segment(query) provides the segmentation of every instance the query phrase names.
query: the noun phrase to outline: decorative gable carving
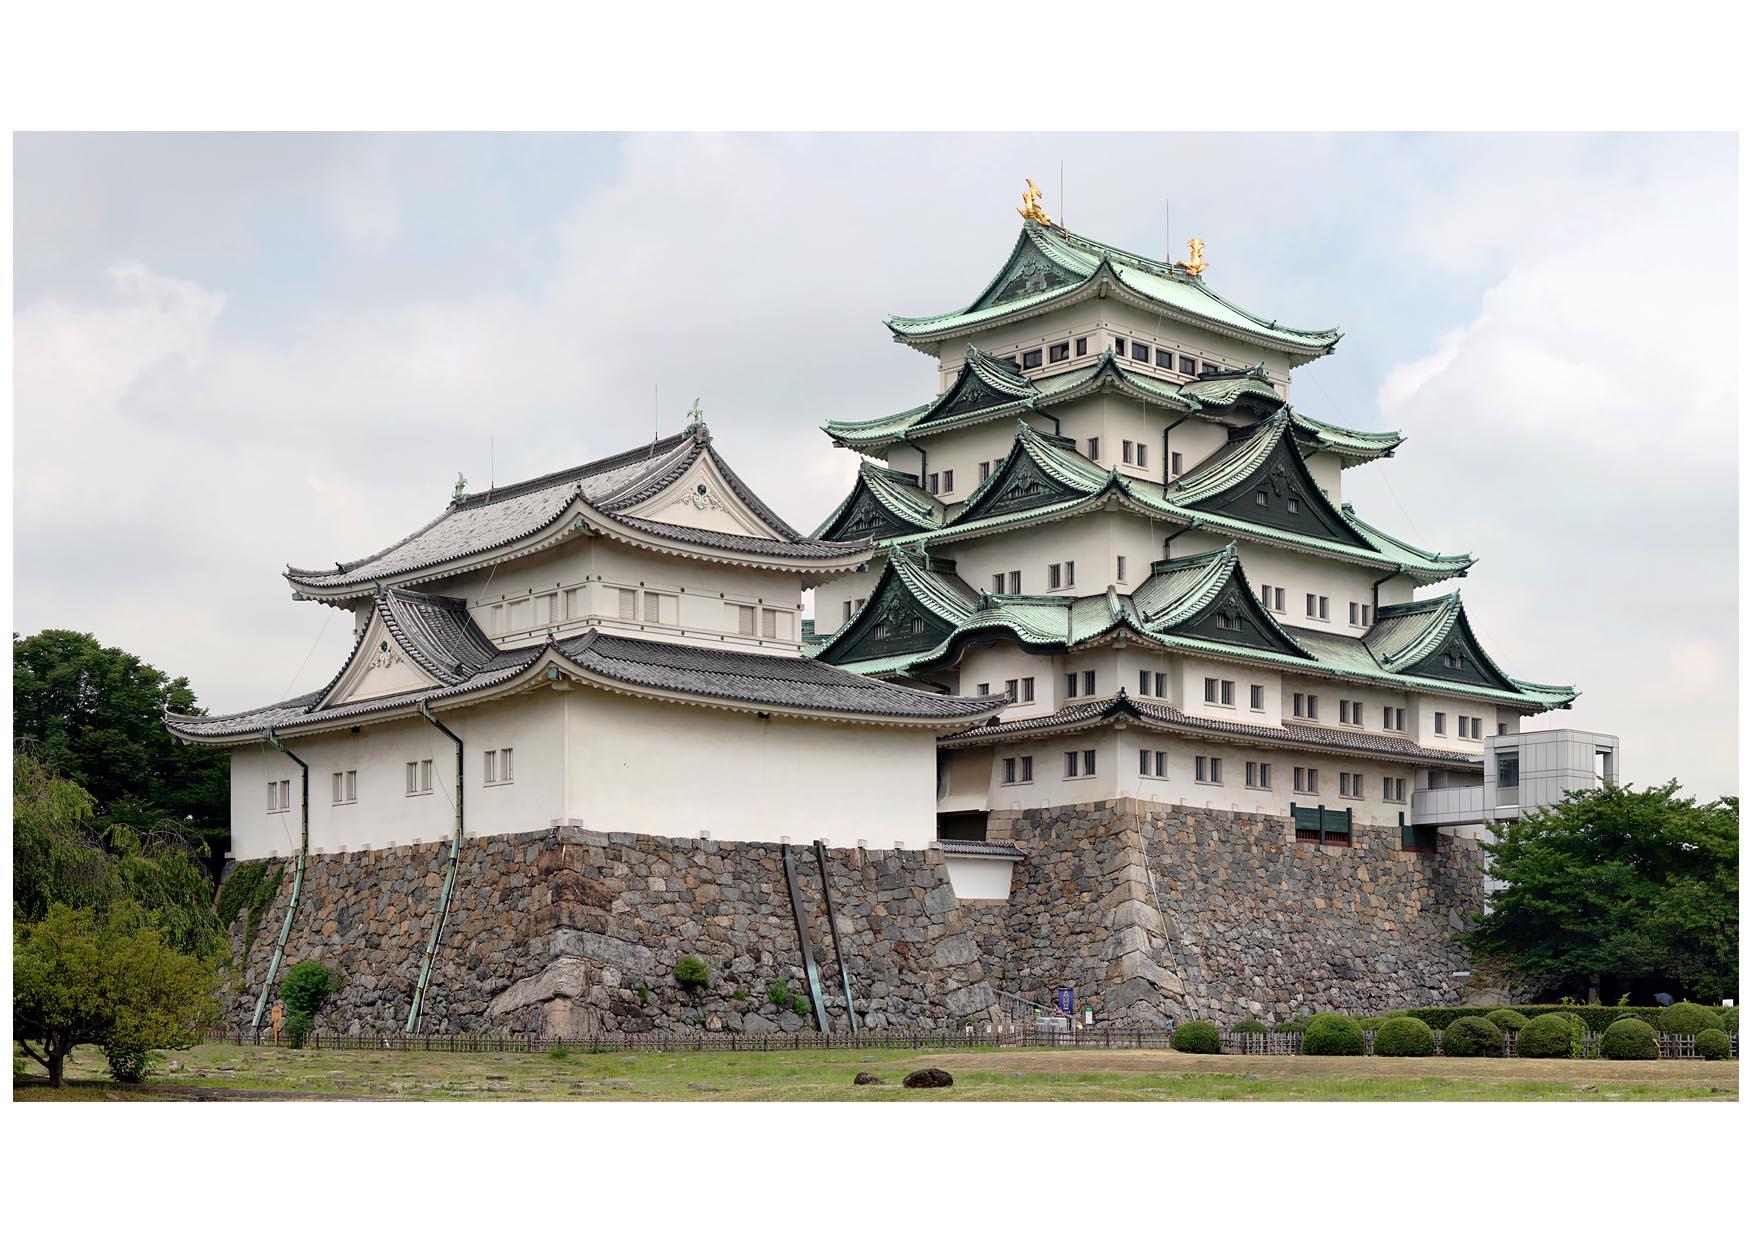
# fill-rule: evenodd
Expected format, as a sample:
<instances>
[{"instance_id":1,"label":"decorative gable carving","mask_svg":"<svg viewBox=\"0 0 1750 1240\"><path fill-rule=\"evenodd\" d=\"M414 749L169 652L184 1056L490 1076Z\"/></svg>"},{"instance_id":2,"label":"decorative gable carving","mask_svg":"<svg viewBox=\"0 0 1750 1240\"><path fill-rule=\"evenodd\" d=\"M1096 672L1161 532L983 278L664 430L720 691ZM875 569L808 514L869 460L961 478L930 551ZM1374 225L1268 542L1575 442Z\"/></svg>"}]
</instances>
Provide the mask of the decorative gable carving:
<instances>
[{"instance_id":1,"label":"decorative gable carving","mask_svg":"<svg viewBox=\"0 0 1750 1240\"><path fill-rule=\"evenodd\" d=\"M702 455L687 471L656 494L622 510L622 515L635 516L671 524L725 533L780 540L784 535L772 529L751 511L730 488L707 455Z\"/></svg>"},{"instance_id":2,"label":"decorative gable carving","mask_svg":"<svg viewBox=\"0 0 1750 1240\"><path fill-rule=\"evenodd\" d=\"M1457 683L1476 685L1517 692L1517 687L1500 674L1492 662L1482 653L1462 614L1440 648L1426 656L1413 665L1395 670L1405 673Z\"/></svg>"},{"instance_id":3,"label":"decorative gable carving","mask_svg":"<svg viewBox=\"0 0 1750 1240\"><path fill-rule=\"evenodd\" d=\"M979 309L1008 302L1078 282L1083 278L1067 271L1046 257L1029 238L1020 245L1001 275L993 283L991 292L981 298L971 309Z\"/></svg>"},{"instance_id":4,"label":"decorative gable carving","mask_svg":"<svg viewBox=\"0 0 1750 1240\"><path fill-rule=\"evenodd\" d=\"M865 482L859 479L855 498L838 520L821 532L820 537L835 540L853 540L865 538L884 538L917 532L927 527L902 520L874 498Z\"/></svg>"},{"instance_id":5,"label":"decorative gable carving","mask_svg":"<svg viewBox=\"0 0 1750 1240\"><path fill-rule=\"evenodd\" d=\"M1237 571L1230 575L1218 597L1189 620L1168 630L1174 634L1271 651L1296 657L1305 657L1303 652L1295 649L1283 636L1277 626L1246 587L1243 579Z\"/></svg>"},{"instance_id":6,"label":"decorative gable carving","mask_svg":"<svg viewBox=\"0 0 1750 1240\"><path fill-rule=\"evenodd\" d=\"M1244 479L1214 495L1190 505L1195 510L1211 512L1286 531L1365 548L1369 545L1340 515L1311 476L1290 434L1283 434L1258 468Z\"/></svg>"},{"instance_id":7,"label":"decorative gable carving","mask_svg":"<svg viewBox=\"0 0 1750 1240\"><path fill-rule=\"evenodd\" d=\"M1046 474L1028 452L1017 450L980 497L958 520L964 521L1028 510L1081 494Z\"/></svg>"},{"instance_id":8,"label":"decorative gable carving","mask_svg":"<svg viewBox=\"0 0 1750 1240\"><path fill-rule=\"evenodd\" d=\"M834 639L830 648L823 656L838 664L923 652L937 646L954 631L954 625L923 606L914 596L890 564L885 571L883 581L869 601L852 620L849 629L839 638Z\"/></svg>"},{"instance_id":9,"label":"decorative gable carving","mask_svg":"<svg viewBox=\"0 0 1750 1240\"><path fill-rule=\"evenodd\" d=\"M424 689L440 687L439 683L418 666L388 631L380 614L373 613L365 634L348 666L342 672L321 703L325 707Z\"/></svg>"}]
</instances>

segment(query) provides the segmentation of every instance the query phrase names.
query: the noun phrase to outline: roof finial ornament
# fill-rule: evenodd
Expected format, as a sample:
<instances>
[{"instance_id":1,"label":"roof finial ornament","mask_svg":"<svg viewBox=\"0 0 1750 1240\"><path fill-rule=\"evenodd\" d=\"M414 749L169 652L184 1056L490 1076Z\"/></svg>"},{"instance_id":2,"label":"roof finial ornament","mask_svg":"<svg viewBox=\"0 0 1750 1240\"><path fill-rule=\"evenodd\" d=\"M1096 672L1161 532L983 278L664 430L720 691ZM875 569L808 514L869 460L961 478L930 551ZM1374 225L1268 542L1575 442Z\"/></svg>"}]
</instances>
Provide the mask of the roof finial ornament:
<instances>
[{"instance_id":1,"label":"roof finial ornament","mask_svg":"<svg viewBox=\"0 0 1750 1240\"><path fill-rule=\"evenodd\" d=\"M689 434L696 434L703 421L703 413L701 405L701 398L696 398L688 412L689 426Z\"/></svg>"},{"instance_id":2,"label":"roof finial ornament","mask_svg":"<svg viewBox=\"0 0 1750 1240\"><path fill-rule=\"evenodd\" d=\"M458 471L457 479L453 490L452 501L459 501L466 496L467 481L464 475Z\"/></svg>"},{"instance_id":3,"label":"roof finial ornament","mask_svg":"<svg viewBox=\"0 0 1750 1240\"><path fill-rule=\"evenodd\" d=\"M1190 258L1188 262L1177 264L1193 277L1198 277L1209 265L1203 261L1204 243L1200 238L1193 238L1187 242Z\"/></svg>"},{"instance_id":4,"label":"roof finial ornament","mask_svg":"<svg viewBox=\"0 0 1750 1240\"><path fill-rule=\"evenodd\" d=\"M1026 178L1027 189L1022 192L1023 207L1017 209L1019 215L1025 220L1049 226L1053 221L1043 208L1043 193L1031 178Z\"/></svg>"}]
</instances>

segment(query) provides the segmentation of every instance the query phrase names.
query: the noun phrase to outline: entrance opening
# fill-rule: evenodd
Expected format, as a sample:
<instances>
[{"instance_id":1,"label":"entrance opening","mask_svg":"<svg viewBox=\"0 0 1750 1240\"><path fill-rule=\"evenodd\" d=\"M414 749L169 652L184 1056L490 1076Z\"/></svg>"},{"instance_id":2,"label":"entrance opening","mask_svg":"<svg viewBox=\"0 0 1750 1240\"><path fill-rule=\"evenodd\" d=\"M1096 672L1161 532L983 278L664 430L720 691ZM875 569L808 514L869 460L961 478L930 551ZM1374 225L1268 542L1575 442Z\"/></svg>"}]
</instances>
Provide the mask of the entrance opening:
<instances>
[{"instance_id":1,"label":"entrance opening","mask_svg":"<svg viewBox=\"0 0 1750 1240\"><path fill-rule=\"evenodd\" d=\"M976 841L987 841L988 815L987 811L958 811L938 814L937 838L943 840Z\"/></svg>"}]
</instances>

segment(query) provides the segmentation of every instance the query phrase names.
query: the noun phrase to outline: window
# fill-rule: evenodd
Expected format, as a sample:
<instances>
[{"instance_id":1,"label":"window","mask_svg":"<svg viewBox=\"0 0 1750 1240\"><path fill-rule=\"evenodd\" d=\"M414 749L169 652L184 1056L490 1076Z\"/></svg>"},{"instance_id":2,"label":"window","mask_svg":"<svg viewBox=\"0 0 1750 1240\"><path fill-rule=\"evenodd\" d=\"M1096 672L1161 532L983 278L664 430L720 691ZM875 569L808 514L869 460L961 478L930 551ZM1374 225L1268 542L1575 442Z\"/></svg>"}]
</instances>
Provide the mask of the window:
<instances>
[{"instance_id":1,"label":"window","mask_svg":"<svg viewBox=\"0 0 1750 1240\"><path fill-rule=\"evenodd\" d=\"M1249 708L1254 711L1262 711L1264 707L1264 686L1257 684L1252 684L1249 689Z\"/></svg>"},{"instance_id":2,"label":"window","mask_svg":"<svg viewBox=\"0 0 1750 1240\"><path fill-rule=\"evenodd\" d=\"M1497 754L1497 789L1519 788L1519 755L1514 752Z\"/></svg>"},{"instance_id":3,"label":"window","mask_svg":"<svg viewBox=\"0 0 1750 1240\"><path fill-rule=\"evenodd\" d=\"M1268 507L1268 494L1266 490L1262 489L1258 489L1255 493L1255 506Z\"/></svg>"},{"instance_id":4,"label":"window","mask_svg":"<svg viewBox=\"0 0 1750 1240\"><path fill-rule=\"evenodd\" d=\"M1274 610L1282 614L1286 614L1285 593L1284 588L1278 587L1275 590Z\"/></svg>"},{"instance_id":5,"label":"window","mask_svg":"<svg viewBox=\"0 0 1750 1240\"><path fill-rule=\"evenodd\" d=\"M1094 775L1096 772L1096 751L1091 749L1083 751L1083 770L1085 775Z\"/></svg>"},{"instance_id":6,"label":"window","mask_svg":"<svg viewBox=\"0 0 1750 1240\"><path fill-rule=\"evenodd\" d=\"M1446 713L1438 711L1434 713L1434 732L1438 735L1444 735L1446 732Z\"/></svg>"},{"instance_id":7,"label":"window","mask_svg":"<svg viewBox=\"0 0 1750 1240\"><path fill-rule=\"evenodd\" d=\"M1223 679L1220 683L1220 704L1227 706L1233 706L1235 699L1235 682Z\"/></svg>"},{"instance_id":8,"label":"window","mask_svg":"<svg viewBox=\"0 0 1750 1240\"><path fill-rule=\"evenodd\" d=\"M1178 358L1178 369L1183 374L1194 376L1197 372L1197 363L1195 359L1182 354Z\"/></svg>"},{"instance_id":9,"label":"window","mask_svg":"<svg viewBox=\"0 0 1750 1240\"><path fill-rule=\"evenodd\" d=\"M1022 677L1020 684L1021 693L1019 701L1029 703L1035 701L1035 677Z\"/></svg>"},{"instance_id":10,"label":"window","mask_svg":"<svg viewBox=\"0 0 1750 1240\"><path fill-rule=\"evenodd\" d=\"M1317 719L1317 695L1296 693L1293 697L1293 716L1300 718Z\"/></svg>"},{"instance_id":11,"label":"window","mask_svg":"<svg viewBox=\"0 0 1750 1240\"><path fill-rule=\"evenodd\" d=\"M1310 593L1305 596L1306 600L1306 614L1308 618L1317 618L1317 596ZM1259 492L1261 497L1263 492Z\"/></svg>"},{"instance_id":12,"label":"window","mask_svg":"<svg viewBox=\"0 0 1750 1240\"><path fill-rule=\"evenodd\" d=\"M1237 631L1241 628L1241 620L1237 613L1226 611L1220 611L1216 613L1215 621L1217 629Z\"/></svg>"},{"instance_id":13,"label":"window","mask_svg":"<svg viewBox=\"0 0 1750 1240\"><path fill-rule=\"evenodd\" d=\"M1328 620L1328 608L1329 600L1327 596L1318 596L1318 619L1323 620Z\"/></svg>"},{"instance_id":14,"label":"window","mask_svg":"<svg viewBox=\"0 0 1750 1240\"><path fill-rule=\"evenodd\" d=\"M638 597L638 591L630 589L617 589L618 599L617 603L619 619L627 621L635 621L637 617Z\"/></svg>"},{"instance_id":15,"label":"window","mask_svg":"<svg viewBox=\"0 0 1750 1240\"><path fill-rule=\"evenodd\" d=\"M1075 339L1075 355L1079 357L1086 356L1088 349L1088 339L1085 337Z\"/></svg>"},{"instance_id":16,"label":"window","mask_svg":"<svg viewBox=\"0 0 1750 1240\"><path fill-rule=\"evenodd\" d=\"M1357 727L1363 726L1363 705L1360 701L1350 700L1340 700L1339 707L1340 722Z\"/></svg>"},{"instance_id":17,"label":"window","mask_svg":"<svg viewBox=\"0 0 1750 1240\"><path fill-rule=\"evenodd\" d=\"M1214 678L1204 678L1204 701L1211 704L1216 703L1218 696L1218 680Z\"/></svg>"},{"instance_id":18,"label":"window","mask_svg":"<svg viewBox=\"0 0 1750 1240\"><path fill-rule=\"evenodd\" d=\"M1124 339L1114 337L1114 353L1116 357L1123 357L1126 352L1126 343Z\"/></svg>"},{"instance_id":19,"label":"window","mask_svg":"<svg viewBox=\"0 0 1750 1240\"><path fill-rule=\"evenodd\" d=\"M1360 608L1358 603L1352 601L1348 604L1349 616L1349 624L1352 626L1359 626L1360 622Z\"/></svg>"},{"instance_id":20,"label":"window","mask_svg":"<svg viewBox=\"0 0 1750 1240\"><path fill-rule=\"evenodd\" d=\"M1083 696L1093 696L1096 691L1096 673L1094 669L1083 670L1082 676Z\"/></svg>"},{"instance_id":21,"label":"window","mask_svg":"<svg viewBox=\"0 0 1750 1240\"><path fill-rule=\"evenodd\" d=\"M1126 557L1119 554L1116 558L1116 580L1121 583L1126 582L1126 570L1127 564Z\"/></svg>"},{"instance_id":22,"label":"window","mask_svg":"<svg viewBox=\"0 0 1750 1240\"><path fill-rule=\"evenodd\" d=\"M1067 587L1075 587L1075 565L1074 561L1064 561L1064 585Z\"/></svg>"},{"instance_id":23,"label":"window","mask_svg":"<svg viewBox=\"0 0 1750 1240\"><path fill-rule=\"evenodd\" d=\"M1382 778L1382 796L1385 801L1397 803L1402 803L1405 799L1405 779L1387 776Z\"/></svg>"},{"instance_id":24,"label":"window","mask_svg":"<svg viewBox=\"0 0 1750 1240\"><path fill-rule=\"evenodd\" d=\"M979 682L976 687L977 696L988 696L990 693L990 682Z\"/></svg>"},{"instance_id":25,"label":"window","mask_svg":"<svg viewBox=\"0 0 1750 1240\"><path fill-rule=\"evenodd\" d=\"M1143 749L1139 751L1139 774L1144 777L1159 778L1164 779L1168 777L1167 755L1165 751L1159 751Z\"/></svg>"},{"instance_id":26,"label":"window","mask_svg":"<svg viewBox=\"0 0 1750 1240\"><path fill-rule=\"evenodd\" d=\"M1286 497L1285 506L1287 511L1292 514L1298 512L1298 499L1292 496Z\"/></svg>"},{"instance_id":27,"label":"window","mask_svg":"<svg viewBox=\"0 0 1750 1240\"><path fill-rule=\"evenodd\" d=\"M979 480L981 484L987 481L991 473L991 462L985 461L979 463Z\"/></svg>"},{"instance_id":28,"label":"window","mask_svg":"<svg viewBox=\"0 0 1750 1240\"><path fill-rule=\"evenodd\" d=\"M1144 669L1139 672L1138 690L1139 696L1150 696L1151 673L1148 670Z\"/></svg>"},{"instance_id":29,"label":"window","mask_svg":"<svg viewBox=\"0 0 1750 1240\"><path fill-rule=\"evenodd\" d=\"M760 637L767 639L775 639L778 634L778 612L768 608L762 608L760 618Z\"/></svg>"},{"instance_id":30,"label":"window","mask_svg":"<svg viewBox=\"0 0 1750 1240\"><path fill-rule=\"evenodd\" d=\"M290 780L285 780L267 781L267 813L288 812L290 807Z\"/></svg>"},{"instance_id":31,"label":"window","mask_svg":"<svg viewBox=\"0 0 1750 1240\"><path fill-rule=\"evenodd\" d=\"M569 621L581 615L582 609L581 589L577 588L564 590L564 618Z\"/></svg>"},{"instance_id":32,"label":"window","mask_svg":"<svg viewBox=\"0 0 1750 1240\"><path fill-rule=\"evenodd\" d=\"M646 590L643 594L643 618L646 623L660 623L661 611L661 595Z\"/></svg>"},{"instance_id":33,"label":"window","mask_svg":"<svg viewBox=\"0 0 1750 1240\"><path fill-rule=\"evenodd\" d=\"M1177 477L1183 473L1183 458L1182 453L1175 451L1170 454L1170 470L1171 476Z\"/></svg>"},{"instance_id":34,"label":"window","mask_svg":"<svg viewBox=\"0 0 1750 1240\"><path fill-rule=\"evenodd\" d=\"M1248 761L1246 765L1246 783L1249 788L1264 789L1270 789L1270 764Z\"/></svg>"},{"instance_id":35,"label":"window","mask_svg":"<svg viewBox=\"0 0 1750 1240\"><path fill-rule=\"evenodd\" d=\"M1473 739L1479 740L1483 739L1482 732L1482 721L1480 717L1471 717L1471 734Z\"/></svg>"},{"instance_id":36,"label":"window","mask_svg":"<svg viewBox=\"0 0 1750 1240\"><path fill-rule=\"evenodd\" d=\"M346 804L355 803L357 798L357 770L333 772L332 778L333 804Z\"/></svg>"},{"instance_id":37,"label":"window","mask_svg":"<svg viewBox=\"0 0 1750 1240\"><path fill-rule=\"evenodd\" d=\"M1077 673L1073 672L1068 672L1065 678L1065 697L1074 697L1078 696L1078 691L1079 679Z\"/></svg>"},{"instance_id":38,"label":"window","mask_svg":"<svg viewBox=\"0 0 1750 1240\"><path fill-rule=\"evenodd\" d=\"M1069 356L1069 347L1068 342L1049 345L1048 355L1050 362L1055 363L1067 360Z\"/></svg>"},{"instance_id":39,"label":"window","mask_svg":"<svg viewBox=\"0 0 1750 1240\"><path fill-rule=\"evenodd\" d=\"M1019 594L1021 591L1021 574L1019 570L1015 570L1008 573L1008 592L1012 594Z\"/></svg>"},{"instance_id":40,"label":"window","mask_svg":"<svg viewBox=\"0 0 1750 1240\"><path fill-rule=\"evenodd\" d=\"M1372 609L1370 604L1361 604L1361 623L1362 627L1369 627L1372 622Z\"/></svg>"},{"instance_id":41,"label":"window","mask_svg":"<svg viewBox=\"0 0 1750 1240\"><path fill-rule=\"evenodd\" d=\"M943 493L951 493L955 490L954 475L954 470L950 469L943 472Z\"/></svg>"},{"instance_id":42,"label":"window","mask_svg":"<svg viewBox=\"0 0 1750 1240\"><path fill-rule=\"evenodd\" d=\"M505 748L498 750L488 750L483 753L484 783L489 785L513 782L513 749Z\"/></svg>"},{"instance_id":43,"label":"window","mask_svg":"<svg viewBox=\"0 0 1750 1240\"><path fill-rule=\"evenodd\" d=\"M1206 360L1202 362L1201 374L1205 376L1219 372L1220 367L1214 363Z\"/></svg>"},{"instance_id":44,"label":"window","mask_svg":"<svg viewBox=\"0 0 1750 1240\"><path fill-rule=\"evenodd\" d=\"M846 600L843 604L843 622L849 622L853 616L854 606L852 600Z\"/></svg>"},{"instance_id":45,"label":"window","mask_svg":"<svg viewBox=\"0 0 1750 1240\"><path fill-rule=\"evenodd\" d=\"M1458 718L1458 734L1461 739L1469 737L1469 718L1460 714Z\"/></svg>"},{"instance_id":46,"label":"window","mask_svg":"<svg viewBox=\"0 0 1750 1240\"><path fill-rule=\"evenodd\" d=\"M1218 784L1222 783L1221 759L1199 755L1195 759L1195 780L1201 783Z\"/></svg>"},{"instance_id":47,"label":"window","mask_svg":"<svg viewBox=\"0 0 1750 1240\"><path fill-rule=\"evenodd\" d=\"M1154 674L1154 696L1163 698L1167 697L1166 680L1166 674L1158 672Z\"/></svg>"},{"instance_id":48,"label":"window","mask_svg":"<svg viewBox=\"0 0 1750 1240\"><path fill-rule=\"evenodd\" d=\"M1054 590L1062 588L1062 566L1056 563L1048 565L1048 588Z\"/></svg>"},{"instance_id":49,"label":"window","mask_svg":"<svg viewBox=\"0 0 1750 1240\"><path fill-rule=\"evenodd\" d=\"M1135 445L1133 441L1125 440L1122 443L1122 460L1124 464L1134 464L1134 453Z\"/></svg>"},{"instance_id":50,"label":"window","mask_svg":"<svg viewBox=\"0 0 1750 1240\"><path fill-rule=\"evenodd\" d=\"M1010 697L1012 701L1019 701L1019 690L1018 679L1010 679L1005 682L1005 691Z\"/></svg>"},{"instance_id":51,"label":"window","mask_svg":"<svg viewBox=\"0 0 1750 1240\"><path fill-rule=\"evenodd\" d=\"M1295 767L1293 771L1293 787L1295 792L1314 794L1318 793L1318 770L1314 768Z\"/></svg>"},{"instance_id":52,"label":"window","mask_svg":"<svg viewBox=\"0 0 1750 1240\"><path fill-rule=\"evenodd\" d=\"M1146 363L1150 360L1150 352L1149 347L1140 342L1132 341L1131 348L1131 354L1132 358Z\"/></svg>"},{"instance_id":53,"label":"window","mask_svg":"<svg viewBox=\"0 0 1750 1240\"><path fill-rule=\"evenodd\" d=\"M738 634L744 636L753 636L756 631L756 608L751 606L739 605L732 604L731 607L735 614Z\"/></svg>"},{"instance_id":54,"label":"window","mask_svg":"<svg viewBox=\"0 0 1750 1240\"><path fill-rule=\"evenodd\" d=\"M1031 783L1033 776L1033 758L1029 755L1003 759L1003 780L1004 784Z\"/></svg>"},{"instance_id":55,"label":"window","mask_svg":"<svg viewBox=\"0 0 1750 1240\"><path fill-rule=\"evenodd\" d=\"M1042 354L1040 349L1034 349L1023 352L1021 359L1021 365L1023 369L1036 368L1042 364Z\"/></svg>"},{"instance_id":56,"label":"window","mask_svg":"<svg viewBox=\"0 0 1750 1240\"><path fill-rule=\"evenodd\" d=\"M1362 795L1361 774L1344 771L1339 774L1339 795L1348 798L1356 798Z\"/></svg>"},{"instance_id":57,"label":"window","mask_svg":"<svg viewBox=\"0 0 1750 1240\"><path fill-rule=\"evenodd\" d=\"M1453 670L1463 670L1465 666L1465 655L1460 651L1447 650L1442 656L1443 666Z\"/></svg>"},{"instance_id":58,"label":"window","mask_svg":"<svg viewBox=\"0 0 1750 1240\"><path fill-rule=\"evenodd\" d=\"M409 796L430 794L432 790L433 759L418 760L405 763L406 786L405 793Z\"/></svg>"},{"instance_id":59,"label":"window","mask_svg":"<svg viewBox=\"0 0 1750 1240\"><path fill-rule=\"evenodd\" d=\"M1136 446L1136 463L1138 467L1146 468L1148 464L1148 458L1147 445L1139 441Z\"/></svg>"},{"instance_id":60,"label":"window","mask_svg":"<svg viewBox=\"0 0 1750 1240\"><path fill-rule=\"evenodd\" d=\"M927 475L926 484L926 488L929 493L933 495L939 494L941 489L940 483L941 477L940 473L932 472Z\"/></svg>"},{"instance_id":61,"label":"window","mask_svg":"<svg viewBox=\"0 0 1750 1240\"><path fill-rule=\"evenodd\" d=\"M1155 354L1156 363L1160 368L1171 370L1174 363L1173 354L1166 349L1157 347Z\"/></svg>"},{"instance_id":62,"label":"window","mask_svg":"<svg viewBox=\"0 0 1750 1240\"><path fill-rule=\"evenodd\" d=\"M1405 730L1403 708L1387 707L1382 708L1382 727L1387 730L1398 731Z\"/></svg>"},{"instance_id":63,"label":"window","mask_svg":"<svg viewBox=\"0 0 1750 1240\"><path fill-rule=\"evenodd\" d=\"M1100 440L1097 436L1088 438L1087 456L1091 460L1098 461L1100 452Z\"/></svg>"},{"instance_id":64,"label":"window","mask_svg":"<svg viewBox=\"0 0 1750 1240\"><path fill-rule=\"evenodd\" d=\"M1079 765L1081 756L1079 751L1066 751L1065 756L1065 778L1080 778Z\"/></svg>"},{"instance_id":65,"label":"window","mask_svg":"<svg viewBox=\"0 0 1750 1240\"><path fill-rule=\"evenodd\" d=\"M999 594L1003 593L1006 579L1006 575L1000 572L993 575L993 593Z\"/></svg>"}]
</instances>

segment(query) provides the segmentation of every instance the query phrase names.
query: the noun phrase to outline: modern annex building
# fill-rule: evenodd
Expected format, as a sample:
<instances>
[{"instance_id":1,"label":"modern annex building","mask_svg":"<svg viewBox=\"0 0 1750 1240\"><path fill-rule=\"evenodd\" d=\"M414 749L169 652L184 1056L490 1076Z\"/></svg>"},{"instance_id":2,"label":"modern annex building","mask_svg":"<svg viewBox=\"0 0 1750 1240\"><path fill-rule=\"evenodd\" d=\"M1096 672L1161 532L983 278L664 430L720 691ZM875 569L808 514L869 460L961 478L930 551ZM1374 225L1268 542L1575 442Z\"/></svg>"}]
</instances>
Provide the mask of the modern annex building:
<instances>
[{"instance_id":1,"label":"modern annex building","mask_svg":"<svg viewBox=\"0 0 1750 1240\"><path fill-rule=\"evenodd\" d=\"M1614 737L1521 730L1576 691L1509 676L1479 640L1455 586L1473 558L1415 547L1358 515L1343 497L1344 473L1391 457L1402 438L1309 419L1289 401L1291 372L1335 348L1338 332L1295 330L1228 303L1205 282L1201 242L1184 264L1148 258L1076 236L1050 221L1033 191L1009 260L963 311L888 321L895 338L937 360L936 395L909 410L825 429L864 458L852 491L810 538L785 525L727 466L698 419L685 433L559 473L455 498L437 518L386 550L329 568L287 570L295 595L352 613L354 652L322 691L235 716L168 719L179 738L231 750L235 856L267 870L271 899L232 993L233 1020L259 1022L281 960L330 959L346 978L331 1019L341 1031L503 1029L560 1034L932 1027L1004 1020L1067 989L1101 1022L1284 1017L1316 1007L1368 1012L1458 999L1469 973L1457 935L1484 899L1478 832L1566 790L1617 775ZM708 984L680 984L676 965L690 955L706 963ZM779 1008L769 997L780 980L810 1003Z\"/></svg>"}]
</instances>

